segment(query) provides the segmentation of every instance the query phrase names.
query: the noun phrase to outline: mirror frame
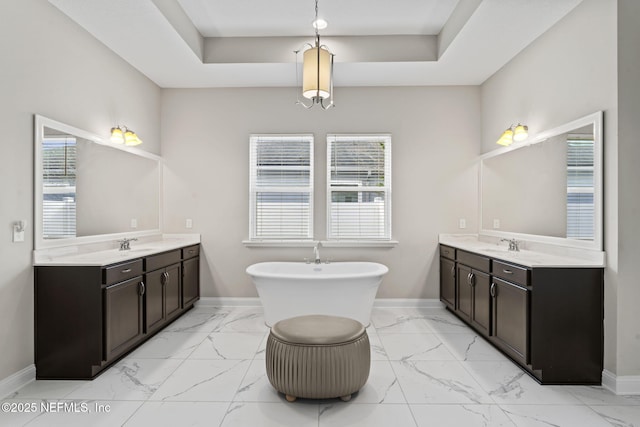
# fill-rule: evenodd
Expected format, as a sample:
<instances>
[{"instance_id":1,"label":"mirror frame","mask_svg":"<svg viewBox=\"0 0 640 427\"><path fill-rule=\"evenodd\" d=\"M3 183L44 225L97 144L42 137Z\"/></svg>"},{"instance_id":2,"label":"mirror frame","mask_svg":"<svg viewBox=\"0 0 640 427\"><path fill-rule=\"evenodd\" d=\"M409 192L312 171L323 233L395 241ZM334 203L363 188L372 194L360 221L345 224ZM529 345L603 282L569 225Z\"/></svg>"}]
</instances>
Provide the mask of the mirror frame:
<instances>
[{"instance_id":1,"label":"mirror frame","mask_svg":"<svg viewBox=\"0 0 640 427\"><path fill-rule=\"evenodd\" d=\"M510 146L497 149L480 156L479 167L478 208L479 206L478 221L479 235L506 238L513 238L561 246L599 251L603 251L603 133L602 129L603 123L603 111L597 112L535 135L522 143L515 143ZM594 126L594 237L594 241L584 241L565 238L514 232L492 230L483 228L483 203L482 199L483 187L483 173L484 161L515 150L543 142L552 137L563 134L590 124Z\"/></svg>"},{"instance_id":2,"label":"mirror frame","mask_svg":"<svg viewBox=\"0 0 640 427\"><path fill-rule=\"evenodd\" d=\"M152 235L161 233L163 197L162 189L163 169L163 159L159 156L137 148L114 144L95 134L40 115L34 114L34 121L34 241L34 250L61 247L82 244L103 242L128 237L138 237ZM50 127L79 137L100 145L119 150L157 162L158 166L158 228L146 230L83 236L71 238L46 240L42 238L43 226L43 213L42 202L43 194L42 141L44 137L44 127Z\"/></svg>"}]
</instances>

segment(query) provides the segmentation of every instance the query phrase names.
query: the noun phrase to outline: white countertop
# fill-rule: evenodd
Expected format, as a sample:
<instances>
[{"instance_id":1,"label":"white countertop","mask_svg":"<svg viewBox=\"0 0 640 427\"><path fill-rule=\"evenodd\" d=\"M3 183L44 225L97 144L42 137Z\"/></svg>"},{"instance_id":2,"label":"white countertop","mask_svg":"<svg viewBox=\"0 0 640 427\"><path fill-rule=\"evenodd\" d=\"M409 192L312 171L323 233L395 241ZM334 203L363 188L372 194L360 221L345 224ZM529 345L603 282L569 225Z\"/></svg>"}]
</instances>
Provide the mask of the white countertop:
<instances>
[{"instance_id":1,"label":"white countertop","mask_svg":"<svg viewBox=\"0 0 640 427\"><path fill-rule=\"evenodd\" d=\"M164 234L141 238L137 241L131 241L130 250L120 251L117 242L106 242L101 245L77 245L51 249L35 250L33 254L33 266L104 266L118 263L200 243L200 234Z\"/></svg>"},{"instance_id":2,"label":"white countertop","mask_svg":"<svg viewBox=\"0 0 640 427\"><path fill-rule=\"evenodd\" d=\"M598 251L580 250L573 248L565 248L559 247L549 248L545 251L522 249L518 251L509 251L507 243L503 242L480 239L477 235L466 235L440 234L439 243L493 258L528 267L581 268L601 268L605 267L604 252ZM526 246L526 240L523 245Z\"/></svg>"}]
</instances>

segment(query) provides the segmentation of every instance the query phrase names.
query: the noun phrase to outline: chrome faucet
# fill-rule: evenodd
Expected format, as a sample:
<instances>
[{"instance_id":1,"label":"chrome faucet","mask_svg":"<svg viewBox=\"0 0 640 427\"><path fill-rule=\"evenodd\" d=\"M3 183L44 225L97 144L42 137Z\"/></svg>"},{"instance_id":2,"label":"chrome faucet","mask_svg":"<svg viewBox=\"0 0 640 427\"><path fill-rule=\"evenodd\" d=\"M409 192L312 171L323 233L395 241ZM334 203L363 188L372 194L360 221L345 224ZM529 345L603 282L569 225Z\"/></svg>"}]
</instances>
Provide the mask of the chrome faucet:
<instances>
[{"instance_id":1,"label":"chrome faucet","mask_svg":"<svg viewBox=\"0 0 640 427\"><path fill-rule=\"evenodd\" d=\"M321 246L321 242L317 241L314 247L314 254L315 264L321 264L320 253L319 249Z\"/></svg>"},{"instance_id":2,"label":"chrome faucet","mask_svg":"<svg viewBox=\"0 0 640 427\"><path fill-rule=\"evenodd\" d=\"M501 239L501 243L503 241L509 242L509 245L508 250L511 251L518 251L520 250L519 247L520 242L514 238L512 239Z\"/></svg>"},{"instance_id":3,"label":"chrome faucet","mask_svg":"<svg viewBox=\"0 0 640 427\"><path fill-rule=\"evenodd\" d=\"M136 241L139 239L135 238L125 238L121 240L117 240L120 245L120 251L130 250L130 242L132 241Z\"/></svg>"}]
</instances>

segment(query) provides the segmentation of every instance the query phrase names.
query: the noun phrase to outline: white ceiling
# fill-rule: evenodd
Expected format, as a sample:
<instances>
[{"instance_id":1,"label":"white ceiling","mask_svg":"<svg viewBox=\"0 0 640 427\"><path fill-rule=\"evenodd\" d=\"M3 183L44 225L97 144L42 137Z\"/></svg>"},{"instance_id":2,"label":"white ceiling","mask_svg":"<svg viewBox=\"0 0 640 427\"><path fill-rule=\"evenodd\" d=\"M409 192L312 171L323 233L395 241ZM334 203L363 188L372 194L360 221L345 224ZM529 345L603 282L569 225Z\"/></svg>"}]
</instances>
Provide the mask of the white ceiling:
<instances>
[{"instance_id":1,"label":"white ceiling","mask_svg":"<svg viewBox=\"0 0 640 427\"><path fill-rule=\"evenodd\" d=\"M48 0L129 63L162 87L233 87L294 86L296 82L293 50L313 40L314 0ZM319 0L319 16L328 21L329 27L320 31L322 42L336 54L335 86L477 85L482 83L583 0Z\"/></svg>"},{"instance_id":2,"label":"white ceiling","mask_svg":"<svg viewBox=\"0 0 640 427\"><path fill-rule=\"evenodd\" d=\"M210 0L177 0L203 37L282 36L291 36L312 35L314 31L311 24L314 18L314 0L236 0L232 1ZM457 0L319 0L319 16L328 21L329 26L321 31L321 35L383 35L406 34L435 35L439 33L456 6Z\"/></svg>"}]
</instances>

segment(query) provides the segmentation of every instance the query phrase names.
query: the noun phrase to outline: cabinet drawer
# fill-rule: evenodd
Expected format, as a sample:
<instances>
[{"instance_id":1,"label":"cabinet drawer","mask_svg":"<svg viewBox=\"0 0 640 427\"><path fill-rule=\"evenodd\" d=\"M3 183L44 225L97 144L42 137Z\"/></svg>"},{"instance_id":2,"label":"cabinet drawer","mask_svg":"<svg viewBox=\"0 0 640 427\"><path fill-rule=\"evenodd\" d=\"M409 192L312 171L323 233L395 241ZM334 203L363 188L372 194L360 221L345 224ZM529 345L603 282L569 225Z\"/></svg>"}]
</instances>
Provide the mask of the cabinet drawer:
<instances>
[{"instance_id":1,"label":"cabinet drawer","mask_svg":"<svg viewBox=\"0 0 640 427\"><path fill-rule=\"evenodd\" d=\"M125 263L109 266L102 269L102 280L104 284L108 285L120 282L142 274L143 270L143 263L142 259L137 259Z\"/></svg>"},{"instance_id":2,"label":"cabinet drawer","mask_svg":"<svg viewBox=\"0 0 640 427\"><path fill-rule=\"evenodd\" d=\"M468 266L472 268L480 270L489 273L490 269L490 259L479 255L459 250L458 249L457 254L457 258L458 262Z\"/></svg>"},{"instance_id":3,"label":"cabinet drawer","mask_svg":"<svg viewBox=\"0 0 640 427\"><path fill-rule=\"evenodd\" d=\"M442 245L440 245L440 256L453 260L455 260L456 249L448 246Z\"/></svg>"},{"instance_id":4,"label":"cabinet drawer","mask_svg":"<svg viewBox=\"0 0 640 427\"><path fill-rule=\"evenodd\" d=\"M198 256L199 254L200 245L194 245L192 246L186 247L182 249L182 258L185 259L192 258Z\"/></svg>"},{"instance_id":5,"label":"cabinet drawer","mask_svg":"<svg viewBox=\"0 0 640 427\"><path fill-rule=\"evenodd\" d=\"M530 274L529 270L523 267L511 264L496 260L493 261L491 273L492 275L517 284L528 286L530 282Z\"/></svg>"},{"instance_id":6,"label":"cabinet drawer","mask_svg":"<svg viewBox=\"0 0 640 427\"><path fill-rule=\"evenodd\" d=\"M145 269L147 272L162 268L167 266L173 264L180 262L181 258L181 251L182 250L178 249L173 251L163 253L156 255L150 256L146 258L146 264Z\"/></svg>"}]
</instances>

